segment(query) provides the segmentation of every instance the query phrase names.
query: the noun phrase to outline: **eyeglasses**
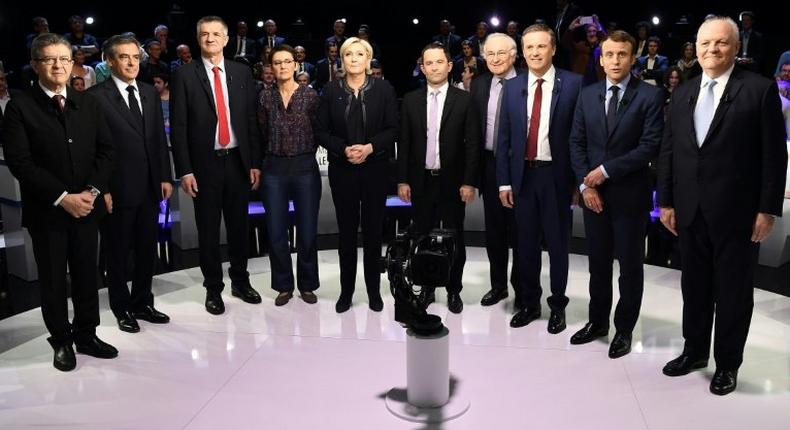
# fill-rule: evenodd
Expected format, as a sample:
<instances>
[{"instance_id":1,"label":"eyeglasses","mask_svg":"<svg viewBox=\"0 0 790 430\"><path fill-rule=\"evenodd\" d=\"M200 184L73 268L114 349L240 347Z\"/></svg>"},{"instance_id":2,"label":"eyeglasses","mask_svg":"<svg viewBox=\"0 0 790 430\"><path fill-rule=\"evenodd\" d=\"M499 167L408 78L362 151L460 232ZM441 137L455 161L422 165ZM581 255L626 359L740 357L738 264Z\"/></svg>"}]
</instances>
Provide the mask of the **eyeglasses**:
<instances>
[{"instance_id":1,"label":"eyeglasses","mask_svg":"<svg viewBox=\"0 0 790 430\"><path fill-rule=\"evenodd\" d=\"M501 59L507 58L511 51L501 50L496 52L490 51L485 53L485 57L486 59L490 59L495 57Z\"/></svg>"},{"instance_id":2,"label":"eyeglasses","mask_svg":"<svg viewBox=\"0 0 790 430\"><path fill-rule=\"evenodd\" d=\"M273 66L278 67L283 65L288 66L289 66L294 63L294 61L289 59L285 59L287 60L282 60L274 61L272 62Z\"/></svg>"},{"instance_id":3,"label":"eyeglasses","mask_svg":"<svg viewBox=\"0 0 790 430\"><path fill-rule=\"evenodd\" d=\"M74 59L68 57L62 56L64 57L50 57L38 58L34 59L34 61L50 66L54 65L58 60L62 65L70 64L74 64Z\"/></svg>"}]
</instances>

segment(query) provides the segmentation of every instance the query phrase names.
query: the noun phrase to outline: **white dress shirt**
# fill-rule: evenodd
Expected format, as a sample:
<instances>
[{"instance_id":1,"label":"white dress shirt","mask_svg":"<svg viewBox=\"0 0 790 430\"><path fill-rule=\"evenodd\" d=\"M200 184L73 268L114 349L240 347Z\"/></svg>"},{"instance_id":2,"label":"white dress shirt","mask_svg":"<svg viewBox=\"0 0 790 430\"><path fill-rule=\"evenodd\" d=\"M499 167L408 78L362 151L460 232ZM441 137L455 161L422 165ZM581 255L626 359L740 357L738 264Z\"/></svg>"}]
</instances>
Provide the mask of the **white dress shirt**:
<instances>
[{"instance_id":1,"label":"white dress shirt","mask_svg":"<svg viewBox=\"0 0 790 430\"><path fill-rule=\"evenodd\" d=\"M536 76L530 71L528 75L527 126L528 128L535 96L535 92L537 88L537 79L543 79L542 88L542 95L539 126L538 131L536 160L547 161L552 161L549 139L551 104L556 72L555 68L552 65L547 72L541 77Z\"/></svg>"},{"instance_id":2,"label":"white dress shirt","mask_svg":"<svg viewBox=\"0 0 790 430\"><path fill-rule=\"evenodd\" d=\"M142 103L139 88L135 79L130 83L126 83L114 75L112 75L112 79L117 87L119 91L128 108L129 106L129 94L126 88L131 85L135 88L136 97L138 101L138 105L142 114L143 110Z\"/></svg>"},{"instance_id":3,"label":"white dress shirt","mask_svg":"<svg viewBox=\"0 0 790 430\"><path fill-rule=\"evenodd\" d=\"M219 142L219 127L217 122L217 129L216 127L214 148L215 150L224 149L230 149L238 146L238 142L236 138L231 120L230 107L230 99L228 89L226 71L223 58L217 66L220 68L220 81L221 81L225 104L226 117L228 122L230 134L230 143L223 147ZM215 93L213 64L205 58L201 58L208 75L208 78L213 97ZM215 107L216 109L217 102L214 98Z\"/></svg>"},{"instance_id":4,"label":"white dress shirt","mask_svg":"<svg viewBox=\"0 0 790 430\"><path fill-rule=\"evenodd\" d=\"M427 93L426 116L426 133L430 119L430 113L431 93L435 91L439 91L437 98L438 107L437 111L436 138L437 145L436 146L436 162L434 166L425 166L426 169L441 169L440 151L439 149L441 145L440 138L441 123L444 105L449 87L449 83L445 82L443 85L436 89L435 89L428 85L426 89Z\"/></svg>"},{"instance_id":5,"label":"white dress shirt","mask_svg":"<svg viewBox=\"0 0 790 430\"><path fill-rule=\"evenodd\" d=\"M712 79L716 81L716 85L713 89L714 101L713 107L715 112L719 105L722 96L734 68L734 63L724 74L714 79L710 78L704 71L701 77L699 97L696 103L701 105L707 94L706 88Z\"/></svg>"}]
</instances>

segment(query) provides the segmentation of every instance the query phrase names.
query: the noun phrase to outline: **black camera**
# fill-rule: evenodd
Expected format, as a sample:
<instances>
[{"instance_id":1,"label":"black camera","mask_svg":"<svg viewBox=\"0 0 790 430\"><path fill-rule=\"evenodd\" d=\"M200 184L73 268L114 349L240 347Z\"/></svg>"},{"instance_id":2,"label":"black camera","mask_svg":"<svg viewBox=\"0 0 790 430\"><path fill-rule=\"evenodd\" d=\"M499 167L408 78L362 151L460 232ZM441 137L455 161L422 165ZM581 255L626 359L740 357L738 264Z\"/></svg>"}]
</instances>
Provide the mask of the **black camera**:
<instances>
[{"instance_id":1,"label":"black camera","mask_svg":"<svg viewBox=\"0 0 790 430\"><path fill-rule=\"evenodd\" d=\"M453 230L443 229L435 229L426 234L416 234L411 228L404 231L399 231L394 239L389 243L383 262L383 269L387 272L391 290L395 303L395 320L403 324L418 334L429 335L441 331L443 327L441 320L438 316L430 314L421 306L413 289L415 285L421 287L445 287L448 283L457 244L456 234Z\"/></svg>"}]
</instances>

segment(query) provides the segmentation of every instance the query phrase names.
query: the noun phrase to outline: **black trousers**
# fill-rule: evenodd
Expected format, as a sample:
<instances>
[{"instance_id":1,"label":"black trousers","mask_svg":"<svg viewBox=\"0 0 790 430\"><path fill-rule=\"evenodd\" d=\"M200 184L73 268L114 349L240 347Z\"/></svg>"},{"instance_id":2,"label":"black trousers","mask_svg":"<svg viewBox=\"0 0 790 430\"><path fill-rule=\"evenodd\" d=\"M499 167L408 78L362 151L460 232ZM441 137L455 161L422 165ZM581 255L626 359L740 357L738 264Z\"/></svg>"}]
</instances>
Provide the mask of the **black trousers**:
<instances>
[{"instance_id":1,"label":"black trousers","mask_svg":"<svg viewBox=\"0 0 790 430\"><path fill-rule=\"evenodd\" d=\"M115 206L113 212L105 218L102 232L107 254L107 272L110 307L115 314L136 310L154 303L153 295L151 290L155 259L158 228L158 218L159 208L158 198L149 191L139 205L127 207ZM129 277L127 262L130 250L134 257L131 294L126 284Z\"/></svg>"},{"instance_id":2,"label":"black trousers","mask_svg":"<svg viewBox=\"0 0 790 430\"><path fill-rule=\"evenodd\" d=\"M682 273L681 284L683 299L683 333L685 340L685 352L694 357L709 357L711 334L715 322L714 356L718 368L737 370L743 361L743 354L753 311L753 275L757 264L759 245L751 242L751 226L746 226L742 229L730 231L712 231L700 210L688 227L679 229Z\"/></svg>"},{"instance_id":3,"label":"black trousers","mask_svg":"<svg viewBox=\"0 0 790 430\"><path fill-rule=\"evenodd\" d=\"M527 307L539 310L542 291L540 276L542 265L542 241L546 241L550 260L550 278L551 296L546 300L552 310L564 310L569 301L566 293L569 261L569 230L570 208L565 199L557 194L552 167L549 165L541 167L531 167L525 166L521 190L514 203L519 246L521 294L516 303L517 308Z\"/></svg>"},{"instance_id":4,"label":"black trousers","mask_svg":"<svg viewBox=\"0 0 790 430\"><path fill-rule=\"evenodd\" d=\"M204 277L204 285L208 290L219 292L224 288L221 263L220 246L220 223L223 215L227 234L228 252L230 264L229 275L232 283L249 283L249 274L247 270L249 249L248 234L248 209L250 189L249 172L244 169L238 150L231 150L227 155L215 157L211 166L206 173L197 178L198 192L194 202L198 234L200 268Z\"/></svg>"},{"instance_id":5,"label":"black trousers","mask_svg":"<svg viewBox=\"0 0 790 430\"><path fill-rule=\"evenodd\" d=\"M55 347L70 344L76 339L92 337L99 322L99 307L97 285L97 269L98 225L70 219L66 228L51 228L44 226L27 229L32 239L34 255L37 263L41 296L41 308L45 324L50 334L49 342ZM69 324L67 299L68 295L66 278L67 272L67 263L71 279L71 294L74 311L73 324Z\"/></svg>"},{"instance_id":6,"label":"black trousers","mask_svg":"<svg viewBox=\"0 0 790 430\"><path fill-rule=\"evenodd\" d=\"M378 294L380 288L383 220L387 191L388 169L385 161L368 161L360 165L353 165L342 162L329 162L328 174L339 232L339 241L338 252L340 263L341 294L346 295L354 294L357 269L357 234L361 223L362 232L364 277L367 291Z\"/></svg>"},{"instance_id":7,"label":"black trousers","mask_svg":"<svg viewBox=\"0 0 790 430\"><path fill-rule=\"evenodd\" d=\"M426 169L424 187L418 194L412 191L412 201L413 217L416 233L425 234L441 224L443 228L455 230L457 243L455 257L450 271L449 284L446 286L448 293L460 293L462 289L462 278L466 257L464 231L465 204L460 198L460 187L449 189L442 187L442 176L432 176Z\"/></svg>"},{"instance_id":8,"label":"black trousers","mask_svg":"<svg viewBox=\"0 0 790 430\"><path fill-rule=\"evenodd\" d=\"M631 333L636 324L640 311L643 292L644 276L643 262L644 256L644 242L648 213L636 215L626 214L608 209L604 201L604 209L599 215L584 207L584 222L588 247L590 280L589 287L590 298L589 307L589 321L604 327L608 327L612 303L612 291L613 261L616 257L620 267L619 286L620 298L615 310L614 324L618 332Z\"/></svg>"},{"instance_id":9,"label":"black trousers","mask_svg":"<svg viewBox=\"0 0 790 430\"><path fill-rule=\"evenodd\" d=\"M512 246L514 254L510 277L510 282L513 287L517 300L521 293L519 285L519 267L518 246L516 246L516 229L514 221L514 210L503 206L499 197L499 191L496 181L496 161L493 151L486 150L483 157L482 168L483 184L482 195L484 211L485 238L487 255L489 260L491 290L503 291L507 290L508 277L507 271L509 256L509 250Z\"/></svg>"}]
</instances>

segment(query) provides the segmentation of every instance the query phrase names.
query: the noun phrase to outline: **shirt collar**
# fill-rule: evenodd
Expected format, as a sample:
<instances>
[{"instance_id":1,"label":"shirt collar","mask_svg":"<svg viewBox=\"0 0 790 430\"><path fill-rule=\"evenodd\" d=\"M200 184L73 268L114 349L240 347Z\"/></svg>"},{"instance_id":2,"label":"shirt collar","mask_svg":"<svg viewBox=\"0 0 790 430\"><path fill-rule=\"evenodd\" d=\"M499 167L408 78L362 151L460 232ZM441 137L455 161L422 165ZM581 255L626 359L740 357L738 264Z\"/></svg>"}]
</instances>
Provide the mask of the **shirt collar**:
<instances>
[{"instance_id":1,"label":"shirt collar","mask_svg":"<svg viewBox=\"0 0 790 430\"><path fill-rule=\"evenodd\" d=\"M606 88L607 92L609 91L612 86L616 86L621 90L619 91L624 92L630 82L631 77L629 73L626 77L626 78L616 85L607 78L606 79Z\"/></svg>"},{"instance_id":2,"label":"shirt collar","mask_svg":"<svg viewBox=\"0 0 790 430\"><path fill-rule=\"evenodd\" d=\"M543 79L545 83L546 81L554 83L556 72L556 70L553 65L547 70L547 72L539 79ZM531 88L531 86L536 83L536 82L539 77L535 75L532 71L529 71L528 76L528 84Z\"/></svg>"},{"instance_id":3,"label":"shirt collar","mask_svg":"<svg viewBox=\"0 0 790 430\"><path fill-rule=\"evenodd\" d=\"M213 73L213 68L215 65L211 63L207 58L201 57L202 63L203 61L204 66L209 72ZM224 56L219 63L215 66L219 67L220 71L224 73L226 70L224 64Z\"/></svg>"},{"instance_id":4,"label":"shirt collar","mask_svg":"<svg viewBox=\"0 0 790 430\"><path fill-rule=\"evenodd\" d=\"M135 88L135 89L139 94L139 88L136 82L136 80L134 80L130 83L128 83L123 81L113 74L112 79L117 87L122 93L126 93L127 91L127 87L131 85Z\"/></svg>"},{"instance_id":5,"label":"shirt collar","mask_svg":"<svg viewBox=\"0 0 790 430\"><path fill-rule=\"evenodd\" d=\"M500 81L500 79L504 81L511 79L516 76L517 76L517 72L516 71L514 66L505 76L504 78L500 78L495 75L492 76L492 84L496 84L499 79Z\"/></svg>"},{"instance_id":6,"label":"shirt collar","mask_svg":"<svg viewBox=\"0 0 790 430\"><path fill-rule=\"evenodd\" d=\"M705 88L710 82L716 80L717 84L726 83L729 79L734 69L734 63L727 71L715 79L710 77L703 71L701 81L700 88Z\"/></svg>"},{"instance_id":7,"label":"shirt collar","mask_svg":"<svg viewBox=\"0 0 790 430\"><path fill-rule=\"evenodd\" d=\"M446 95L448 90L449 84L450 83L446 81L444 84L437 89L435 89L428 85L426 85L427 90L427 94L430 96L431 93L438 90L441 96L442 95Z\"/></svg>"},{"instance_id":8,"label":"shirt collar","mask_svg":"<svg viewBox=\"0 0 790 430\"><path fill-rule=\"evenodd\" d=\"M47 88L39 81L38 83L40 87L44 92L50 99L59 93L56 93L52 91ZM59 94L65 98L63 99L67 98L67 91L65 87L62 93Z\"/></svg>"}]
</instances>

